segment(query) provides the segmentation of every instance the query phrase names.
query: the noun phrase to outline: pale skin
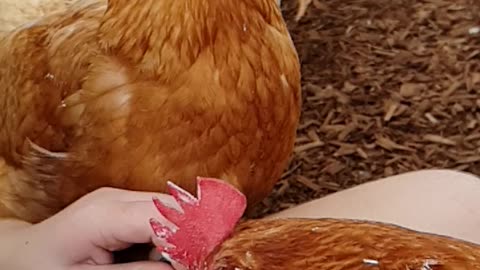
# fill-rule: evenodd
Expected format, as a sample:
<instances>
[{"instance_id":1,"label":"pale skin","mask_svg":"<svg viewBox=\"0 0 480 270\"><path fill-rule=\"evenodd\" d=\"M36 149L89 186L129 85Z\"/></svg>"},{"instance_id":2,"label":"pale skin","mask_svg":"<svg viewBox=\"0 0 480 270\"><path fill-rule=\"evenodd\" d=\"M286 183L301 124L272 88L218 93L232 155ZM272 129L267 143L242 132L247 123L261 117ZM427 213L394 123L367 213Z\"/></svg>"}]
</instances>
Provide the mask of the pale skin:
<instances>
[{"instance_id":1,"label":"pale skin","mask_svg":"<svg viewBox=\"0 0 480 270\"><path fill-rule=\"evenodd\" d=\"M284 211L271 217L296 217L319 218L325 217L370 220L390 223L416 230L449 236L480 244L480 178L470 174L448 170L422 170L389 177L358 186L354 188L342 191Z\"/></svg>"},{"instance_id":2,"label":"pale skin","mask_svg":"<svg viewBox=\"0 0 480 270\"><path fill-rule=\"evenodd\" d=\"M167 201L171 199L168 195L127 191L107 188L103 188L85 196L56 215L39 224L33 225L17 221L0 221L0 269L30 270L35 269L66 270L168 270L173 268L165 264L158 262L138 262L127 264L113 264L112 251L124 249L134 243L146 243L151 242L152 233L148 222L151 217L158 217L158 212L151 201L153 196L165 197Z\"/></svg>"},{"instance_id":3,"label":"pale skin","mask_svg":"<svg viewBox=\"0 0 480 270\"><path fill-rule=\"evenodd\" d=\"M150 243L152 234L148 222L149 218L159 216L151 201L152 196L164 196L169 199L167 195L109 189L101 189L86 196L51 218L36 225L10 220L0 222L0 269L30 270L35 269L66 270L162 270L173 269L169 266L158 262L138 262L129 264L113 265L111 251L122 249L134 243ZM317 218L326 217L365 219L391 223L417 230L451 236L480 244L480 178L467 174L444 170L432 170L408 173L383 179L340 192L276 214L270 217L300 217Z\"/></svg>"}]
</instances>

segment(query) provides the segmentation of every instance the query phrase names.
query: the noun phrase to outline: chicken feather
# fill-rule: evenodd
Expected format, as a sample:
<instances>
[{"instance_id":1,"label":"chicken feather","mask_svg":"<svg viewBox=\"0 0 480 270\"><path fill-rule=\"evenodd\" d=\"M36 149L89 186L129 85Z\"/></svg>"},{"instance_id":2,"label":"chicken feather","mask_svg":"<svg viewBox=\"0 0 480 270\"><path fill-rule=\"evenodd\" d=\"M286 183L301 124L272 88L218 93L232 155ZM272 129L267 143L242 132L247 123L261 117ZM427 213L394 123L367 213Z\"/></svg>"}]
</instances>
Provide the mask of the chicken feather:
<instances>
[{"instance_id":1,"label":"chicken feather","mask_svg":"<svg viewBox=\"0 0 480 270\"><path fill-rule=\"evenodd\" d=\"M0 217L13 216L33 222L46 218L89 191L105 186L146 191L165 191L168 179L192 192L195 188L194 175L206 175L225 179L245 193L250 204L258 202L268 194L286 166L293 147L300 110L300 70L298 57L275 0L248 1L154 0L90 0L76 2L65 11L55 13L25 27L19 28L0 40L0 105L5 109L0 112L0 155L4 159L7 177L0 177Z\"/></svg>"},{"instance_id":2,"label":"chicken feather","mask_svg":"<svg viewBox=\"0 0 480 270\"><path fill-rule=\"evenodd\" d=\"M267 269L271 270L304 269L358 270L362 269L417 270L425 270L429 268L421 268L426 264L430 264L430 269L441 270L480 269L480 246L475 244L448 237L415 231L394 225L367 221L343 219L267 219L263 220L251 220L240 223L230 239L226 240L211 257L211 269Z\"/></svg>"},{"instance_id":3,"label":"chicken feather","mask_svg":"<svg viewBox=\"0 0 480 270\"><path fill-rule=\"evenodd\" d=\"M23 25L28 25L48 14L67 9L75 0L24 0L20 1L16 0L2 0L0 3L0 35L5 34Z\"/></svg>"}]
</instances>

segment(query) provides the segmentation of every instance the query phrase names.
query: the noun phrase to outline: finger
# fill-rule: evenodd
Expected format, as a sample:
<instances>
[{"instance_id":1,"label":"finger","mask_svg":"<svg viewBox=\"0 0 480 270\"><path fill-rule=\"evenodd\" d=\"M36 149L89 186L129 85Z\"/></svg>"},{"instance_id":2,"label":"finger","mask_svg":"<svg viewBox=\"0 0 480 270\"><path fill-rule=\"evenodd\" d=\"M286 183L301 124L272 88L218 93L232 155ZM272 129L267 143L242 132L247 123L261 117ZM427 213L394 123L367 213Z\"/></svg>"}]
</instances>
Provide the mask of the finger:
<instances>
[{"instance_id":1,"label":"finger","mask_svg":"<svg viewBox=\"0 0 480 270\"><path fill-rule=\"evenodd\" d=\"M90 229L93 235L100 235L94 239L94 244L110 251L114 251L125 248L125 244L146 243L150 243L153 235L149 220L153 217L165 222L165 219L161 216L151 200L148 201L124 202L112 204L103 215L96 217L95 223Z\"/></svg>"},{"instance_id":2,"label":"finger","mask_svg":"<svg viewBox=\"0 0 480 270\"><path fill-rule=\"evenodd\" d=\"M59 244L55 249L57 253L70 260L75 261L81 261L90 257L93 249L98 248L106 250L111 252L123 249L133 244L140 243L150 243L154 234L149 222L152 217L157 219L162 222L167 222L158 212L151 199L143 201L123 202L116 201L104 202L91 202L73 211L75 215L69 215L66 211L56 217L62 221L56 221L53 219L43 224L43 227L52 228L56 226L57 230L54 237L58 239L55 243ZM69 247L70 243L75 243L76 248L73 249ZM77 252L80 251L90 250L89 253L81 252ZM69 241L63 241L59 239L69 239Z\"/></svg>"},{"instance_id":3,"label":"finger","mask_svg":"<svg viewBox=\"0 0 480 270\"><path fill-rule=\"evenodd\" d=\"M168 194L151 192L146 192L126 190L113 188L101 188L91 193L90 196L94 197L96 200L111 201L122 201L126 202L139 201L151 201L153 197L158 197L165 200L169 202L175 202L174 198Z\"/></svg>"},{"instance_id":4,"label":"finger","mask_svg":"<svg viewBox=\"0 0 480 270\"><path fill-rule=\"evenodd\" d=\"M97 247L90 251L91 258L90 256L89 261L93 263L93 264L102 265L107 265L113 263L113 254L100 248Z\"/></svg>"},{"instance_id":5,"label":"finger","mask_svg":"<svg viewBox=\"0 0 480 270\"><path fill-rule=\"evenodd\" d=\"M154 262L136 262L132 263L121 264L107 265L84 265L78 266L72 269L73 270L172 270L174 269L170 266L164 263Z\"/></svg>"},{"instance_id":6,"label":"finger","mask_svg":"<svg viewBox=\"0 0 480 270\"><path fill-rule=\"evenodd\" d=\"M132 244L139 243L149 243L154 234L149 223L150 218L154 217L162 219L155 207L152 201L143 201L141 202L101 202L97 204L88 204L79 211L74 211L75 215L69 215L65 212L57 217L60 221L56 221L52 219L39 225L42 228L46 231L50 231L54 228L56 228L55 234L50 236L50 241L57 245L51 248L61 257L65 257L72 261L82 261L93 256L100 261L108 261L104 255L106 251L110 252L124 249ZM72 243L74 243L75 248L71 248Z\"/></svg>"}]
</instances>

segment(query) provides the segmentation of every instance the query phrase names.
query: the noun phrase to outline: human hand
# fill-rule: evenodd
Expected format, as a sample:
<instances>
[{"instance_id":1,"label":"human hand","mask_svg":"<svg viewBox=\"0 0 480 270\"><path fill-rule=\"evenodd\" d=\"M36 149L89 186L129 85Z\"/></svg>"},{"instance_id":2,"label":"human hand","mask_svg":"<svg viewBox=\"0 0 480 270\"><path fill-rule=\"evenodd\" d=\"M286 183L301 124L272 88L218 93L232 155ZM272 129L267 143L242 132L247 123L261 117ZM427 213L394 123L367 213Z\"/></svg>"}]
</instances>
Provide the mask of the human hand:
<instances>
[{"instance_id":1,"label":"human hand","mask_svg":"<svg viewBox=\"0 0 480 270\"><path fill-rule=\"evenodd\" d=\"M85 196L54 216L38 224L32 225L19 221L0 221L0 269L30 270L35 269L62 270L167 270L174 269L166 264L158 262L139 262L124 264L112 264L113 258L112 252L124 249L133 244L151 242L153 236L149 222L150 217L158 217L158 213L151 200L153 196L162 197L174 201L169 195L129 191L107 188L102 188Z\"/></svg>"}]
</instances>

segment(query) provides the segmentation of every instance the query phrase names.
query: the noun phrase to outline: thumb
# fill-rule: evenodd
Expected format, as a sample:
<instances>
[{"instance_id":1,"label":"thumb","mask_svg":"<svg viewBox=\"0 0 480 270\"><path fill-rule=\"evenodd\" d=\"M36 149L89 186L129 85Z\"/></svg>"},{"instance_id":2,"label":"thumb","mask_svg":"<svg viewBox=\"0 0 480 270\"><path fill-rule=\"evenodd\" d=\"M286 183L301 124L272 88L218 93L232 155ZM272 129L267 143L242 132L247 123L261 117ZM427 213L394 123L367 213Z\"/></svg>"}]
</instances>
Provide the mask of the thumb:
<instances>
[{"instance_id":1,"label":"thumb","mask_svg":"<svg viewBox=\"0 0 480 270\"><path fill-rule=\"evenodd\" d=\"M165 263L144 261L146 262L137 262L121 264L103 265L82 265L75 268L72 270L173 270L173 268Z\"/></svg>"}]
</instances>

